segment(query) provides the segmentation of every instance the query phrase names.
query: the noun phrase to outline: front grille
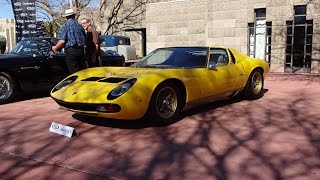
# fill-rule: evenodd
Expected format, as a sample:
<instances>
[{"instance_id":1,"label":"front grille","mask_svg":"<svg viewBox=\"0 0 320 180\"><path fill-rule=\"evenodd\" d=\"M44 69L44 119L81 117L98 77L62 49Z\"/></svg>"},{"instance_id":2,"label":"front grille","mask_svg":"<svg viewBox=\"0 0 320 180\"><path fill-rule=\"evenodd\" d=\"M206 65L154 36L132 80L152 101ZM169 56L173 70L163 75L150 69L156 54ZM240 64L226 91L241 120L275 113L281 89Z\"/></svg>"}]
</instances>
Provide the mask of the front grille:
<instances>
[{"instance_id":1,"label":"front grille","mask_svg":"<svg viewBox=\"0 0 320 180\"><path fill-rule=\"evenodd\" d=\"M57 101L57 103L61 106L65 107L69 109L75 110L88 111L97 111L96 108L97 110L97 105L93 104L77 103L68 103L60 101Z\"/></svg>"},{"instance_id":2,"label":"front grille","mask_svg":"<svg viewBox=\"0 0 320 180\"><path fill-rule=\"evenodd\" d=\"M111 113L120 112L121 108L119 105L115 104L97 104L79 103L69 103L59 100L55 99L55 100L59 105L68 109L75 110L84 111L88 111L101 112L96 109L100 106L111 107L114 109L115 110L109 113ZM106 111L105 113L107 113Z\"/></svg>"}]
</instances>

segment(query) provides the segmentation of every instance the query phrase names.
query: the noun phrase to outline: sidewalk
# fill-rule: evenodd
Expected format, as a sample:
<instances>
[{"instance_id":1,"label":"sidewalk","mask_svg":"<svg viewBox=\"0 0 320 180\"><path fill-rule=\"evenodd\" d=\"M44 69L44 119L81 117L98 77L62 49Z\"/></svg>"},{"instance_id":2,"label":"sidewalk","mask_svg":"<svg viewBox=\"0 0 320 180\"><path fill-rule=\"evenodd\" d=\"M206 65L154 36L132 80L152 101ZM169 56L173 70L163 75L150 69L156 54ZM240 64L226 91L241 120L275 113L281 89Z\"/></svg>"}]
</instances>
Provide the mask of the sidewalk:
<instances>
[{"instance_id":1,"label":"sidewalk","mask_svg":"<svg viewBox=\"0 0 320 180\"><path fill-rule=\"evenodd\" d=\"M167 179L184 179L188 180L201 179L243 179L247 180L300 179L320 179L320 80L320 76L308 75L298 75L270 74L265 81L265 94L261 99L253 101L225 101L200 107L184 113L180 121L166 127L155 127L135 121L119 121L81 116L61 109L49 97L27 100L8 104L0 105L0 179L75 179L79 180L94 179L150 179L154 180ZM80 135L70 138L61 136L48 131L52 122L67 125L75 128Z\"/></svg>"}]
</instances>

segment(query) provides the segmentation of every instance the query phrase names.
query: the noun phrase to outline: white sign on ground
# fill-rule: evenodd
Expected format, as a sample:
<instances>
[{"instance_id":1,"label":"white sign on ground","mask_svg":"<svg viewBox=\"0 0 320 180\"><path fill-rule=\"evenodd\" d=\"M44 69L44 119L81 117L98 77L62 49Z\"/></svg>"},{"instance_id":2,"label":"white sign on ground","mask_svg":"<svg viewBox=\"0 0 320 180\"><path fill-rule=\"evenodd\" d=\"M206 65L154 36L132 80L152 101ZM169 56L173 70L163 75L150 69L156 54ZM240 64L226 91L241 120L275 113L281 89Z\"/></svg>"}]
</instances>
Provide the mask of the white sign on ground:
<instances>
[{"instance_id":1,"label":"white sign on ground","mask_svg":"<svg viewBox=\"0 0 320 180\"><path fill-rule=\"evenodd\" d=\"M75 129L72 127L68 127L70 126L63 125L56 123L52 122L51 126L50 127L49 131L65 136L70 137L72 137L73 132L75 132Z\"/></svg>"}]
</instances>

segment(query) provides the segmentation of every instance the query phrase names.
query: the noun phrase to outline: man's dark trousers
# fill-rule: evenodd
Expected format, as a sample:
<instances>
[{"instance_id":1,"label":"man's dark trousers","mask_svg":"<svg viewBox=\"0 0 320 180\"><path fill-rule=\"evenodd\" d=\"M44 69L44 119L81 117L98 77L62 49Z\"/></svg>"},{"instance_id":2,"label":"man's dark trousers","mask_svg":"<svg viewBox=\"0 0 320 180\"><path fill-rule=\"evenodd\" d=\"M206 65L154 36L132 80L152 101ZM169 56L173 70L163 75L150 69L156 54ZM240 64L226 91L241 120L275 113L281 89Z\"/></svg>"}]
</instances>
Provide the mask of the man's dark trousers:
<instances>
[{"instance_id":1,"label":"man's dark trousers","mask_svg":"<svg viewBox=\"0 0 320 180\"><path fill-rule=\"evenodd\" d=\"M65 49L66 57L66 63L70 74L74 73L78 71L86 68L87 67L84 56L84 48L82 47L72 47Z\"/></svg>"}]
</instances>

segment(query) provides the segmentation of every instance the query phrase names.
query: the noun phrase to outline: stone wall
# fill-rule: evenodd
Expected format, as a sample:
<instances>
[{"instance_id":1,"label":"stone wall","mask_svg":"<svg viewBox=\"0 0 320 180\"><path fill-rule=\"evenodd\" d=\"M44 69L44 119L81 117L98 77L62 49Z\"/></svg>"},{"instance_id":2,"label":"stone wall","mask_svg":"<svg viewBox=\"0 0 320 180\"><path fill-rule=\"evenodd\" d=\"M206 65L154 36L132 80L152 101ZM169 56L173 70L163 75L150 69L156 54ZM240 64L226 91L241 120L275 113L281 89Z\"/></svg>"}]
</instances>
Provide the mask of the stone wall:
<instances>
[{"instance_id":1,"label":"stone wall","mask_svg":"<svg viewBox=\"0 0 320 180\"><path fill-rule=\"evenodd\" d=\"M206 13L207 5L207 1L205 0L191 1L193 0L181 0L179 1L172 1L155 3L151 3L147 5L146 21L147 35L147 51L149 52L159 47L170 46L197 45L206 45L206 39L207 11Z\"/></svg>"},{"instance_id":2,"label":"stone wall","mask_svg":"<svg viewBox=\"0 0 320 180\"><path fill-rule=\"evenodd\" d=\"M232 47L237 49L246 54L248 50L248 23L254 22L254 9L262 8L266 8L266 15L267 21L272 21L271 62L271 71L284 72L286 37L286 21L293 20L294 10L294 5L307 5L307 19L313 19L314 25L312 65L312 73L320 73L319 53L320 49L320 0L196 0L186 0L158 1L147 5L146 21L147 35L148 39L147 46L148 53L158 47L170 46L193 45L214 45Z\"/></svg>"},{"instance_id":3,"label":"stone wall","mask_svg":"<svg viewBox=\"0 0 320 180\"><path fill-rule=\"evenodd\" d=\"M314 4L310 4L308 11L309 12L310 10L310 18L312 18L314 23L313 30L313 45L312 58L311 69L311 73L320 73L320 1L318 0L313 0Z\"/></svg>"}]
</instances>

